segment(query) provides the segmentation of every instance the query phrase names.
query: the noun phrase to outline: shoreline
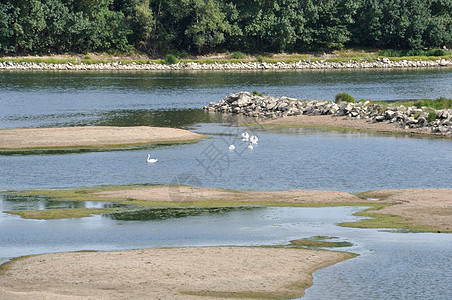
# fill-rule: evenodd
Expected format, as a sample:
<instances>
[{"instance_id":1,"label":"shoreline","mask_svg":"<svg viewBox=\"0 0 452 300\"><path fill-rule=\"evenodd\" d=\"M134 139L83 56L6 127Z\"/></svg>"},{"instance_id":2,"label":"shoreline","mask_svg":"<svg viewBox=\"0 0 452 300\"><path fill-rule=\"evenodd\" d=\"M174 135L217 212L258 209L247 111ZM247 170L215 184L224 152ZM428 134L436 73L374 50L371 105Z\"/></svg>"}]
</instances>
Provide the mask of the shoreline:
<instances>
[{"instance_id":1,"label":"shoreline","mask_svg":"<svg viewBox=\"0 0 452 300\"><path fill-rule=\"evenodd\" d=\"M331 61L327 59L301 59L294 61L263 62L255 61L223 62L225 61L201 62L188 62L180 61L174 64L168 64L150 61L144 62L124 62L120 61L89 63L85 63L77 59L73 62L56 63L36 62L31 58L26 61L16 62L13 60L0 61L0 70L56 70L60 71L69 70L81 71L98 70L115 70L119 71L126 70L159 71L182 70L221 70L225 71L244 70L302 70L325 69L382 69L423 68L452 68L452 59L421 60L417 59L411 60L404 59L400 60L392 60L388 58L378 58L375 60L365 60Z\"/></svg>"},{"instance_id":2,"label":"shoreline","mask_svg":"<svg viewBox=\"0 0 452 300\"><path fill-rule=\"evenodd\" d=\"M0 298L29 299L38 297L42 299L75 299L87 297L117 299L125 296L137 299L153 298L202 299L213 297L220 299L233 298L251 299L260 298L297 298L304 295L304 290L313 284L312 273L317 270L357 256L352 253L295 248L212 246L213 247L165 248L115 251L109 252L73 252L42 254L18 258L2 266L0 274Z\"/></svg>"},{"instance_id":3,"label":"shoreline","mask_svg":"<svg viewBox=\"0 0 452 300\"><path fill-rule=\"evenodd\" d=\"M9 129L0 129L0 151L20 151L43 150L49 149L58 150L70 149L74 150L79 149L106 149L114 147L120 147L135 146L159 143L170 143L189 142L203 139L206 136L186 130L172 128L143 126L129 127L97 126L90 126L86 127L35 128Z\"/></svg>"},{"instance_id":4,"label":"shoreline","mask_svg":"<svg viewBox=\"0 0 452 300\"><path fill-rule=\"evenodd\" d=\"M341 131L347 131L364 132L384 134L401 135L407 135L416 137L437 138L451 139L452 137L439 133L428 132L419 128L403 128L398 126L394 123L375 123L362 119L351 119L346 117L329 115L309 116L311 115L301 115L297 116L288 116L262 122L256 125L257 126L300 128L304 128L330 130Z\"/></svg>"}]
</instances>

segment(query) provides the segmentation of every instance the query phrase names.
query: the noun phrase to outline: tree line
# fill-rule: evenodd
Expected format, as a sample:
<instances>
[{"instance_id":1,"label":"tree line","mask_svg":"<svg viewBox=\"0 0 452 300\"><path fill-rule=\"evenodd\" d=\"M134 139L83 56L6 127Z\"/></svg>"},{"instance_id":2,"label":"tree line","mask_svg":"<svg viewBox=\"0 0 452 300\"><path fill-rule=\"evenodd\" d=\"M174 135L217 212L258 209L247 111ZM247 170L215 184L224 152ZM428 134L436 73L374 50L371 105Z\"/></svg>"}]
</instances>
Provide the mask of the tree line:
<instances>
[{"instance_id":1,"label":"tree line","mask_svg":"<svg viewBox=\"0 0 452 300\"><path fill-rule=\"evenodd\" d=\"M452 0L240 0L2 0L0 4L0 54L86 53L95 51L144 52L154 55L176 51L192 53L203 53L222 50L252 52L310 51L339 49L345 46L405 49L437 48L452 45Z\"/></svg>"}]
</instances>

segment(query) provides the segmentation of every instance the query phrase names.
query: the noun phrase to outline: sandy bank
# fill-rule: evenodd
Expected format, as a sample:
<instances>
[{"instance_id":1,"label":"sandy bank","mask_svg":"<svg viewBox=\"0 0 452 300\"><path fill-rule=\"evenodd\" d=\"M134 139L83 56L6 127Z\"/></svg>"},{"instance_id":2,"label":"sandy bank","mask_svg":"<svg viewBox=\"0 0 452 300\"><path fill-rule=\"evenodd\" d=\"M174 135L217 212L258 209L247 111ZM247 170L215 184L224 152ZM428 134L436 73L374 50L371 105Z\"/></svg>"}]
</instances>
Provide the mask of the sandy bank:
<instances>
[{"instance_id":1,"label":"sandy bank","mask_svg":"<svg viewBox=\"0 0 452 300\"><path fill-rule=\"evenodd\" d=\"M183 186L156 186L152 187L142 187L126 189L117 189L98 192L94 194L96 197L107 198L119 198L160 202L180 202L186 206L187 202L197 202L208 201L212 203L218 202L224 204L231 202L237 202L263 204L267 202L292 204L310 204L335 203L365 203L366 201L348 193L333 191L299 190L260 192L244 192L203 187Z\"/></svg>"},{"instance_id":2,"label":"sandy bank","mask_svg":"<svg viewBox=\"0 0 452 300\"><path fill-rule=\"evenodd\" d=\"M113 146L119 146L134 145L164 142L180 142L198 140L204 138L203 135L180 129L157 127L137 126L139 127L122 127L95 126L91 127L76 127L54 128L8 129L4 129L0 130L0 150L21 149L64 148L81 148L85 147L90 148L107 148Z\"/></svg>"},{"instance_id":3,"label":"sandy bank","mask_svg":"<svg viewBox=\"0 0 452 300\"><path fill-rule=\"evenodd\" d=\"M344 117L338 117L330 115L308 116L310 115L300 115L296 116L289 116L263 122L261 124L268 126L274 125L278 126L297 127L317 128L334 129L340 129L359 130L376 132L387 133L425 134L429 134L426 131L418 128L410 128L406 129L398 126L394 123L387 123L385 122L375 123L360 119L355 120Z\"/></svg>"},{"instance_id":4,"label":"sandy bank","mask_svg":"<svg viewBox=\"0 0 452 300\"><path fill-rule=\"evenodd\" d=\"M452 189L418 188L420 189L401 189L377 190L364 193L359 196L382 199L381 202L395 204L376 211L372 211L371 214L381 214L397 216L408 219L400 223L405 223L418 226L427 226L435 228L439 231L443 230L452 231Z\"/></svg>"},{"instance_id":5,"label":"sandy bank","mask_svg":"<svg viewBox=\"0 0 452 300\"><path fill-rule=\"evenodd\" d=\"M7 271L0 275L0 299L84 299L88 297L92 299L206 299L206 296L222 298L230 297L251 298L261 297L265 298L276 297L289 298L302 296L304 288L312 285L312 271L352 257L352 254L337 252L297 249L242 247L203 247L199 248L181 248L138 250L111 252L83 252L46 254L20 259L9 265Z\"/></svg>"}]
</instances>

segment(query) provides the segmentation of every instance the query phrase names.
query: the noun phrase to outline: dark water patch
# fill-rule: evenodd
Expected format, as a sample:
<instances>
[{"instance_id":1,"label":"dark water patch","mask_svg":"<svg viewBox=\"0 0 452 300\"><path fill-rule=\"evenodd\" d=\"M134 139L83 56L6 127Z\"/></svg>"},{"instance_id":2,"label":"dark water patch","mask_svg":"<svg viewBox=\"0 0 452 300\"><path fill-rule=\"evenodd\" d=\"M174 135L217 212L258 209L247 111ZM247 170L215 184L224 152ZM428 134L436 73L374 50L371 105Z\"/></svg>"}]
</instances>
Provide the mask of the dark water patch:
<instances>
[{"instance_id":1,"label":"dark water patch","mask_svg":"<svg viewBox=\"0 0 452 300\"><path fill-rule=\"evenodd\" d=\"M43 195L35 194L27 194L9 193L1 193L1 198L0 209L3 211L31 211L55 209L82 209L105 208L113 208L124 207L124 205L110 202L92 201L69 201Z\"/></svg>"},{"instance_id":2,"label":"dark water patch","mask_svg":"<svg viewBox=\"0 0 452 300\"><path fill-rule=\"evenodd\" d=\"M139 221L162 220L170 219L175 218L184 218L190 216L196 216L210 214L222 214L235 211L242 211L256 209L259 207L247 207L230 207L208 208L197 208L193 207L175 208L161 208L139 209L126 211L116 212L104 215L114 220L129 221Z\"/></svg>"}]
</instances>

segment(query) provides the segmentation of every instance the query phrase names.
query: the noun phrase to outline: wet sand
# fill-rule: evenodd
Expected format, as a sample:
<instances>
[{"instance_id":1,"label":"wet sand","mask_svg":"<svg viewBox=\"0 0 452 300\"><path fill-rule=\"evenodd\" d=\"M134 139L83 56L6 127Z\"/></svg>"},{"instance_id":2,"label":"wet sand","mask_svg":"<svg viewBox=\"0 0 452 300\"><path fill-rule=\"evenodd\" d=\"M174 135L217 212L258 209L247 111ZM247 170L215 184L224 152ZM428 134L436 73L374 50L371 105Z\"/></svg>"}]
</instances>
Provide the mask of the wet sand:
<instances>
[{"instance_id":1,"label":"wet sand","mask_svg":"<svg viewBox=\"0 0 452 300\"><path fill-rule=\"evenodd\" d=\"M8 265L6 271L0 274L0 299L167 299L252 298L292 298L302 296L305 288L312 285L312 272L319 269L353 257L355 255L341 252L280 248L236 247L198 247L194 248L170 248L108 252L79 252L46 254L21 258Z\"/></svg>"},{"instance_id":2,"label":"wet sand","mask_svg":"<svg viewBox=\"0 0 452 300\"><path fill-rule=\"evenodd\" d=\"M316 128L333 129L358 130L386 133L412 134L437 135L428 131L417 128L413 128L405 129L400 127L393 123L381 122L368 122L367 120L359 119L354 120L344 117L340 117L328 115L311 116L305 115L301 115L297 116L289 116L263 122L260 124L268 126L274 125L279 126Z\"/></svg>"},{"instance_id":3,"label":"wet sand","mask_svg":"<svg viewBox=\"0 0 452 300\"><path fill-rule=\"evenodd\" d=\"M198 140L204 138L205 136L182 129L143 126L131 127L92 126L88 127L41 128L17 129L0 129L0 150L15 150L57 148L106 148L114 146L141 145L162 142L181 142Z\"/></svg>"}]
</instances>

